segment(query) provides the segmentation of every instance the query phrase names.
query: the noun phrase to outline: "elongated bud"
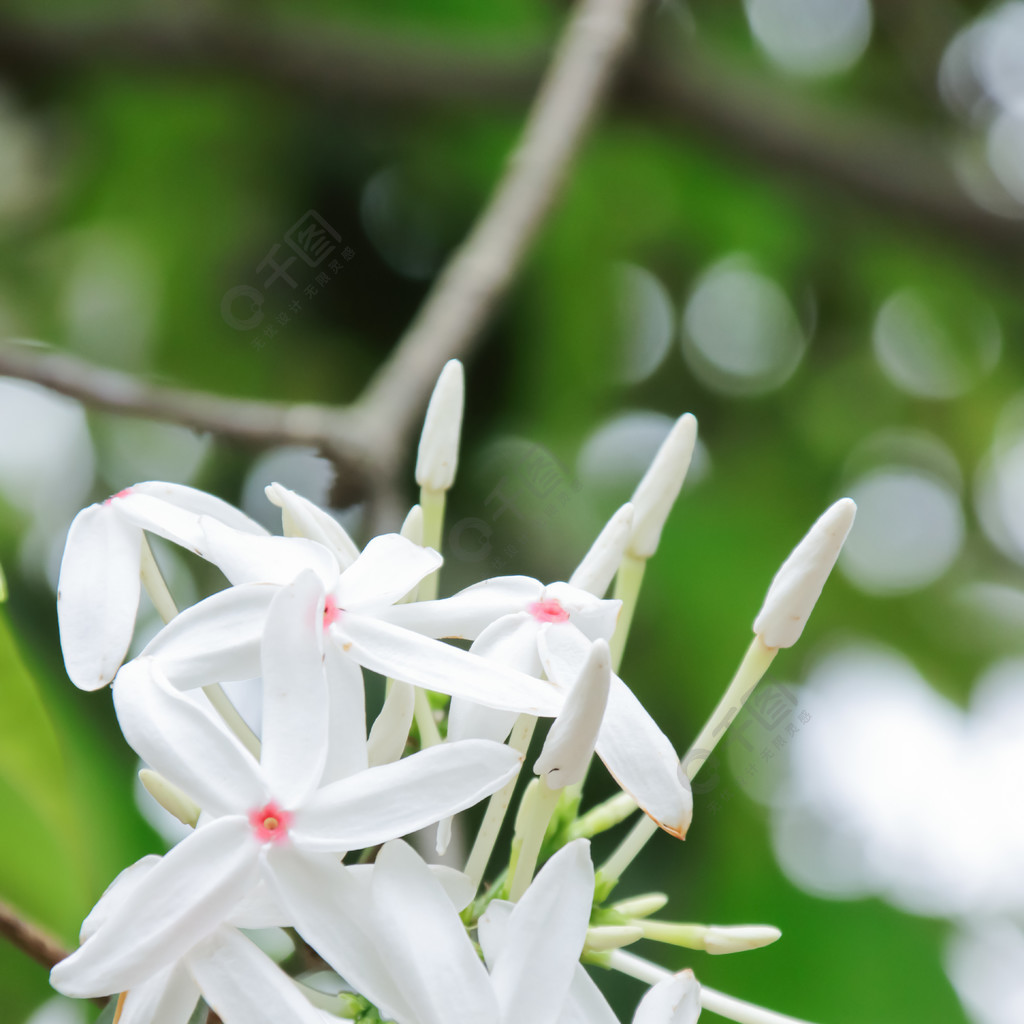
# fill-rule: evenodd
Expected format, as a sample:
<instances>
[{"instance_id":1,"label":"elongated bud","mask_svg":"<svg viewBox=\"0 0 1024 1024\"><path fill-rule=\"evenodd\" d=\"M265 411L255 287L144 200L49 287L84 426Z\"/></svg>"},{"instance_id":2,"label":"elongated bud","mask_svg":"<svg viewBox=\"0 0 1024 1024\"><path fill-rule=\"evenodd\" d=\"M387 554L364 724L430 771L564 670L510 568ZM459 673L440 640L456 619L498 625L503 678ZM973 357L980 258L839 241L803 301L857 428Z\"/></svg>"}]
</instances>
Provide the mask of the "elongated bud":
<instances>
[{"instance_id":1,"label":"elongated bud","mask_svg":"<svg viewBox=\"0 0 1024 1024\"><path fill-rule=\"evenodd\" d=\"M665 522L680 491L690 464L697 436L697 421L692 414L686 413L678 419L659 449L646 473L638 485L631 499L634 506L634 523L628 549L629 554L641 560L650 558L656 551Z\"/></svg>"},{"instance_id":2,"label":"elongated bud","mask_svg":"<svg viewBox=\"0 0 1024 1024\"><path fill-rule=\"evenodd\" d=\"M781 937L781 931L774 926L762 925L745 925L741 926L710 926L704 937L704 950L711 954L723 954L753 950L773 943Z\"/></svg>"},{"instance_id":3,"label":"elongated bud","mask_svg":"<svg viewBox=\"0 0 1024 1024\"><path fill-rule=\"evenodd\" d=\"M8 596L8 591L6 578L1 564L0 567L0 603L5 602Z\"/></svg>"},{"instance_id":4,"label":"elongated bud","mask_svg":"<svg viewBox=\"0 0 1024 1024\"><path fill-rule=\"evenodd\" d=\"M400 536L418 545L423 546L423 532L424 520L422 508L418 503L411 507L400 529Z\"/></svg>"},{"instance_id":5,"label":"elongated bud","mask_svg":"<svg viewBox=\"0 0 1024 1024\"><path fill-rule=\"evenodd\" d=\"M640 927L632 925L607 925L590 927L587 931L584 947L584 952L600 952L625 947L643 938L643 931Z\"/></svg>"},{"instance_id":6,"label":"elongated bud","mask_svg":"<svg viewBox=\"0 0 1024 1024\"><path fill-rule=\"evenodd\" d=\"M267 498L282 510L282 528L285 536L306 538L321 543L334 553L342 571L355 561L359 554L359 549L344 528L329 514L304 497L275 482L265 488Z\"/></svg>"},{"instance_id":7,"label":"elongated bud","mask_svg":"<svg viewBox=\"0 0 1024 1024\"><path fill-rule=\"evenodd\" d=\"M464 371L460 361L452 358L443 368L430 399L421 436L415 473L416 482L422 488L434 491L447 491L452 485L456 472L464 402Z\"/></svg>"},{"instance_id":8,"label":"elongated bud","mask_svg":"<svg viewBox=\"0 0 1024 1024\"><path fill-rule=\"evenodd\" d=\"M534 773L544 776L549 788L558 789L582 781L592 756L607 703L611 674L609 649L605 640L597 640L593 645L579 676L568 695L561 711L552 724L540 755L534 766Z\"/></svg>"},{"instance_id":9,"label":"elongated bud","mask_svg":"<svg viewBox=\"0 0 1024 1024\"><path fill-rule=\"evenodd\" d=\"M634 518L634 507L632 503L626 503L615 513L602 530L570 579L570 584L599 598L603 597L620 565L632 533Z\"/></svg>"},{"instance_id":10,"label":"elongated bud","mask_svg":"<svg viewBox=\"0 0 1024 1024\"><path fill-rule=\"evenodd\" d=\"M668 895L661 893L651 893L628 898L612 904L611 908L629 918L645 918L662 909L668 903Z\"/></svg>"},{"instance_id":11,"label":"elongated bud","mask_svg":"<svg viewBox=\"0 0 1024 1024\"><path fill-rule=\"evenodd\" d=\"M842 498L825 511L779 569L770 585L763 605L754 622L753 629L768 648L790 647L798 640L831 571L854 521L856 506L851 498Z\"/></svg>"},{"instance_id":12,"label":"elongated bud","mask_svg":"<svg viewBox=\"0 0 1024 1024\"><path fill-rule=\"evenodd\" d=\"M183 791L158 773L150 769L140 769L139 779L146 790L163 808L184 824L193 828L197 825L201 810Z\"/></svg>"}]
</instances>

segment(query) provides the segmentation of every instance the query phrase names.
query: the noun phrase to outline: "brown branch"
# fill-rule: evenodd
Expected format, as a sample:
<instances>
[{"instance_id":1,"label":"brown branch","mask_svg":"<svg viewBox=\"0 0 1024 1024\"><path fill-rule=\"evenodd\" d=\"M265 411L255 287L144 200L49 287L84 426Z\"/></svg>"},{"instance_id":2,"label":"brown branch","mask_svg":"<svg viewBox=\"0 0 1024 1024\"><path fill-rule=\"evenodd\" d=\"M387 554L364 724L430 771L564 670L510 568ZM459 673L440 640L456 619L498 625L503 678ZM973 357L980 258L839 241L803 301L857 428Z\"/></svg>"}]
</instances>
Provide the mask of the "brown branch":
<instances>
[{"instance_id":1,"label":"brown branch","mask_svg":"<svg viewBox=\"0 0 1024 1024\"><path fill-rule=\"evenodd\" d=\"M925 138L919 129L890 120L870 119L813 104L761 77L751 78L688 51L669 58L646 53L628 68L617 94L619 111L680 134L691 142L696 131L715 144L790 178L819 185L846 203L851 199L1002 259L1024 252L1024 224L977 207L962 191L947 164L941 138ZM141 73L189 71L222 77L243 76L308 99L414 111L448 105L521 108L532 92L544 61L539 53L471 55L448 47L350 33L323 33L210 22L106 24L62 22L35 27L0 20L0 71L28 82L38 75L73 75L104 67Z\"/></svg>"},{"instance_id":2,"label":"brown branch","mask_svg":"<svg viewBox=\"0 0 1024 1024\"><path fill-rule=\"evenodd\" d=\"M0 373L35 381L101 409L175 422L249 444L301 443L317 445L342 468L360 474L380 521L397 526L398 507L396 477L413 424L418 420L437 375L446 360L466 353L500 304L563 185L567 172L633 39L647 0L581 0L567 25L507 169L469 235L442 270L418 315L357 402L345 409L239 399L147 384L121 372L94 367L73 356L26 345L0 345ZM8 60L40 59L40 46L9 32L2 34ZM57 62L77 52L83 41L58 32L50 40L46 59ZM180 36L148 37L149 42L182 57ZM306 71L307 61L277 60L277 53L265 56L268 66ZM227 37L218 37L220 46L238 47ZM250 42L238 52L261 52ZM124 38L113 32L114 44L124 46ZM346 65L334 55L332 66Z\"/></svg>"},{"instance_id":3,"label":"brown branch","mask_svg":"<svg viewBox=\"0 0 1024 1024\"><path fill-rule=\"evenodd\" d=\"M17 948L46 968L51 970L54 965L67 957L68 953L57 941L41 930L30 924L21 917L8 905L0 900L0 934L6 938Z\"/></svg>"}]
</instances>

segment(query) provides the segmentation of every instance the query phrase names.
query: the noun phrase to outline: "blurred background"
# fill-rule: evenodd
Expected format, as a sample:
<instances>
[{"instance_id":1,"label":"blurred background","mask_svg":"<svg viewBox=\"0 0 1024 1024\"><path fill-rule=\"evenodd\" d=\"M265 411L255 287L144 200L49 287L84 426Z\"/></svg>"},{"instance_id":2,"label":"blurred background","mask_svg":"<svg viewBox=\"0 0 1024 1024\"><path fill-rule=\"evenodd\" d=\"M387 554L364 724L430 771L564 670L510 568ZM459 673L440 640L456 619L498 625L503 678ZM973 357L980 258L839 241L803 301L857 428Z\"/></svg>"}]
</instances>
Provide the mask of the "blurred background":
<instances>
[{"instance_id":1,"label":"blurred background","mask_svg":"<svg viewBox=\"0 0 1024 1024\"><path fill-rule=\"evenodd\" d=\"M654 6L643 41L502 313L470 360L462 466L449 508L444 591L501 572L565 579L607 516L627 497L677 414L695 412L702 435L692 471L646 579L622 672L681 751L701 726L748 644L752 619L775 569L818 514L838 496L854 496L860 511L842 559L799 645L777 657L764 692L744 711L697 784L695 823L684 846L658 835L622 893L665 889L675 919L779 925L784 939L763 951L722 958L663 949L637 949L735 995L824 1024L1024 1021L1024 482L1024 4L934 0L669 0ZM25 3L0 10L0 337L40 341L150 380L239 396L347 403L382 361L485 201L514 143L537 78L568 11L556 0L321 2ZM33 384L0 377L0 555L11 589L0 627L0 795L8 838L0 846L0 895L71 945L83 915L118 869L164 842L135 805L135 758L119 737L107 693L80 694L65 679L57 641L53 593L65 532L78 508L141 479L168 479L212 490L273 527L262 486L275 479L327 505L337 501L331 467L312 450L245 451L178 426L100 414ZM49 1001L45 970L0 942L3 1018L37 1024L94 1019L97 1009ZM181 604L218 585L168 549L160 551ZM623 1015L640 986L609 979ZM593 772L594 799L612 792L606 775ZM360 507L337 511L358 536Z\"/></svg>"}]
</instances>

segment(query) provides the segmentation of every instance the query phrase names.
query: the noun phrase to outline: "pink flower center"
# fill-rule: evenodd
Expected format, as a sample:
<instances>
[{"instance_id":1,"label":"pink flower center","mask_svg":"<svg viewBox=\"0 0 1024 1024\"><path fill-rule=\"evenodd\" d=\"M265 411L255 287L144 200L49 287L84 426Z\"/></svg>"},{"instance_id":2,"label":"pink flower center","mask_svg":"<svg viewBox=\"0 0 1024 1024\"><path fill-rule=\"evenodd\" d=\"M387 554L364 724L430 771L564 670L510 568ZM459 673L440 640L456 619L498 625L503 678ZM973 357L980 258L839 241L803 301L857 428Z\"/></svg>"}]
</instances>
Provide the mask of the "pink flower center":
<instances>
[{"instance_id":1,"label":"pink flower center","mask_svg":"<svg viewBox=\"0 0 1024 1024\"><path fill-rule=\"evenodd\" d=\"M323 616L323 626L325 629L341 618L343 611L338 605L332 595L327 595L325 602L325 606Z\"/></svg>"},{"instance_id":2,"label":"pink flower center","mask_svg":"<svg viewBox=\"0 0 1024 1024\"><path fill-rule=\"evenodd\" d=\"M537 621L545 623L562 623L568 621L570 616L557 599L551 599L533 602L526 608Z\"/></svg>"},{"instance_id":3,"label":"pink flower center","mask_svg":"<svg viewBox=\"0 0 1024 1024\"><path fill-rule=\"evenodd\" d=\"M280 843L287 840L289 827L293 817L293 813L279 807L275 802L271 802L262 807L249 812L249 820L257 840L263 843L271 842Z\"/></svg>"},{"instance_id":4,"label":"pink flower center","mask_svg":"<svg viewBox=\"0 0 1024 1024\"><path fill-rule=\"evenodd\" d=\"M115 499L125 497L132 493L132 488L129 487L120 491L106 499L103 503L104 506L109 506Z\"/></svg>"}]
</instances>

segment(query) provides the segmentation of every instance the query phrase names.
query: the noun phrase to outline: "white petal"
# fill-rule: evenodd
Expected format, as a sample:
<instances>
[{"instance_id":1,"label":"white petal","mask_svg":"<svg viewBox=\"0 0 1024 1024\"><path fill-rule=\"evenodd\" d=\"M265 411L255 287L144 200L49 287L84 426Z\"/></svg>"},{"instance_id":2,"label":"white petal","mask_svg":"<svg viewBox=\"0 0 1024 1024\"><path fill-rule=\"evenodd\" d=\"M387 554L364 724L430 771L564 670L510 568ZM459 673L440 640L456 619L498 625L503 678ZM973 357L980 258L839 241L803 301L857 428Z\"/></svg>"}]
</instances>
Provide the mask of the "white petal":
<instances>
[{"instance_id":1,"label":"white petal","mask_svg":"<svg viewBox=\"0 0 1024 1024\"><path fill-rule=\"evenodd\" d=\"M673 977L659 982L644 997L638 1007L632 1024L695 1024L700 1014L700 987L691 970L684 970Z\"/></svg>"},{"instance_id":2,"label":"white petal","mask_svg":"<svg viewBox=\"0 0 1024 1024\"><path fill-rule=\"evenodd\" d=\"M631 498L634 508L634 526L629 548L631 554L638 558L646 559L653 555L659 543L662 529L683 484L696 442L697 422L688 412L678 419L666 438Z\"/></svg>"},{"instance_id":3,"label":"white petal","mask_svg":"<svg viewBox=\"0 0 1024 1024\"><path fill-rule=\"evenodd\" d=\"M174 964L129 991L123 1005L118 1024L188 1024L200 997L199 989L189 972L179 964Z\"/></svg>"},{"instance_id":4,"label":"white petal","mask_svg":"<svg viewBox=\"0 0 1024 1024\"><path fill-rule=\"evenodd\" d=\"M854 521L856 506L852 499L843 498L832 505L815 523L779 569L770 586L763 605L754 623L754 632L760 635L767 647L790 647L798 640L831 571Z\"/></svg>"},{"instance_id":5,"label":"white petal","mask_svg":"<svg viewBox=\"0 0 1024 1024\"><path fill-rule=\"evenodd\" d=\"M441 566L442 558L437 552L420 546L397 534L384 534L374 538L368 543L359 557L339 578L335 593L339 607L352 610L388 607L411 592L423 578Z\"/></svg>"},{"instance_id":6,"label":"white petal","mask_svg":"<svg viewBox=\"0 0 1024 1024\"><path fill-rule=\"evenodd\" d=\"M510 915L505 927L503 944L491 970L491 982L501 1008L501 1024L554 1024L572 983L573 974L583 948L594 894L594 873L587 840L577 840L560 849L544 866Z\"/></svg>"},{"instance_id":7,"label":"white petal","mask_svg":"<svg viewBox=\"0 0 1024 1024\"><path fill-rule=\"evenodd\" d=\"M206 492L180 484L160 481L149 481L135 484L129 490L134 493L145 494L199 515L206 515L214 517L233 529L257 535L267 535L267 531L259 524L230 504Z\"/></svg>"},{"instance_id":8,"label":"white petal","mask_svg":"<svg viewBox=\"0 0 1024 1024\"><path fill-rule=\"evenodd\" d=\"M161 857L155 854L145 856L120 872L110 884L82 923L80 930L80 942L84 943L122 903L128 901L138 885L161 861Z\"/></svg>"},{"instance_id":9,"label":"white petal","mask_svg":"<svg viewBox=\"0 0 1024 1024\"><path fill-rule=\"evenodd\" d=\"M394 763L377 766L318 790L297 813L290 833L295 843L306 850L343 851L363 848L411 833L477 803L514 777L522 761L517 751L483 739L437 745Z\"/></svg>"},{"instance_id":10,"label":"white petal","mask_svg":"<svg viewBox=\"0 0 1024 1024\"><path fill-rule=\"evenodd\" d=\"M242 813L265 802L269 795L258 765L212 710L201 705L199 701L172 688L152 659L136 659L122 668L113 686L114 705L125 738L139 756L155 770L179 787L209 814Z\"/></svg>"},{"instance_id":11,"label":"white petal","mask_svg":"<svg viewBox=\"0 0 1024 1024\"><path fill-rule=\"evenodd\" d=\"M577 964L574 970L572 982L568 996L563 1006L561 1015L558 1019L558 1024L619 1024L618 1020L601 991L581 964Z\"/></svg>"},{"instance_id":12,"label":"white petal","mask_svg":"<svg viewBox=\"0 0 1024 1024\"><path fill-rule=\"evenodd\" d=\"M225 1024L256 1024L276 1022L295 1024L322 1024L322 1016L300 993L290 978L248 938L232 928L220 928L187 956L188 966L203 992L205 1000Z\"/></svg>"},{"instance_id":13,"label":"white petal","mask_svg":"<svg viewBox=\"0 0 1024 1024\"><path fill-rule=\"evenodd\" d=\"M291 583L280 588L268 611L261 649L263 697L261 766L273 795L287 807L298 806L320 781L326 760L328 737L328 694L323 653L324 589L316 575L307 569Z\"/></svg>"},{"instance_id":14,"label":"white petal","mask_svg":"<svg viewBox=\"0 0 1024 1024\"><path fill-rule=\"evenodd\" d=\"M633 503L626 503L612 517L598 536L578 567L570 578L569 583L598 597L603 597L616 573L624 555L632 532L634 513Z\"/></svg>"},{"instance_id":15,"label":"white petal","mask_svg":"<svg viewBox=\"0 0 1024 1024\"><path fill-rule=\"evenodd\" d=\"M431 637L446 637L476 640L487 627L503 616L524 611L529 604L540 599L545 587L537 580L523 576L508 576L489 579L469 587L448 598L434 601L416 602L392 607L377 613L385 620Z\"/></svg>"},{"instance_id":16,"label":"white petal","mask_svg":"<svg viewBox=\"0 0 1024 1024\"><path fill-rule=\"evenodd\" d=\"M400 992L388 963L376 946L374 927L374 914L369 889L334 858L306 854L290 845L270 848L266 858L268 884L293 921L298 932L349 984L379 1008L384 1018L403 1021L416 1019Z\"/></svg>"},{"instance_id":17,"label":"white petal","mask_svg":"<svg viewBox=\"0 0 1024 1024\"><path fill-rule=\"evenodd\" d=\"M352 658L338 650L334 642L328 642L325 653L325 666L328 689L328 740L327 757L321 782L325 785L366 769L369 763L366 732L365 691L361 668ZM400 749L396 758L402 754Z\"/></svg>"},{"instance_id":18,"label":"white petal","mask_svg":"<svg viewBox=\"0 0 1024 1024\"><path fill-rule=\"evenodd\" d=\"M181 689L256 677L260 671L260 644L267 612L279 588L269 584L256 583L227 588L186 609L164 626L143 650L141 655L154 658L171 683Z\"/></svg>"},{"instance_id":19,"label":"white petal","mask_svg":"<svg viewBox=\"0 0 1024 1024\"><path fill-rule=\"evenodd\" d=\"M451 487L456 473L464 403L464 372L460 360L452 359L446 363L439 376L429 402L419 443L415 475L417 485L433 491L446 491Z\"/></svg>"},{"instance_id":20,"label":"white petal","mask_svg":"<svg viewBox=\"0 0 1024 1024\"><path fill-rule=\"evenodd\" d=\"M293 923L275 895L271 890L264 879L260 879L246 894L228 918L228 923L235 927L245 929L262 929L290 927Z\"/></svg>"},{"instance_id":21,"label":"white petal","mask_svg":"<svg viewBox=\"0 0 1024 1024\"><path fill-rule=\"evenodd\" d=\"M332 626L332 632L345 651L363 666L383 675L454 696L462 696L488 706L541 716L553 716L561 706L561 700L548 684L470 653L368 616L348 613Z\"/></svg>"},{"instance_id":22,"label":"white petal","mask_svg":"<svg viewBox=\"0 0 1024 1024\"><path fill-rule=\"evenodd\" d=\"M403 754L409 736L415 708L415 688L400 680L392 680L383 706L370 731L367 748L368 764L374 766L398 760ZM352 660L346 657L346 663L353 664Z\"/></svg>"},{"instance_id":23,"label":"white petal","mask_svg":"<svg viewBox=\"0 0 1024 1024\"><path fill-rule=\"evenodd\" d=\"M612 674L607 705L595 749L621 788L634 798L643 810L665 830L681 839L685 834L692 816L692 795L689 784L681 772L678 757L671 743L623 681ZM589 651L586 639L580 634L563 626L553 626L541 632L539 645L545 669L549 677L562 685L578 671Z\"/></svg>"},{"instance_id":24,"label":"white petal","mask_svg":"<svg viewBox=\"0 0 1024 1024\"><path fill-rule=\"evenodd\" d=\"M404 842L387 843L378 856L372 882L373 899L379 913L378 920L383 945L407 998L417 1009L416 1024L496 1024L499 1020L496 1003L485 969L479 960L460 920L442 887L419 856Z\"/></svg>"},{"instance_id":25,"label":"white petal","mask_svg":"<svg viewBox=\"0 0 1024 1024\"><path fill-rule=\"evenodd\" d=\"M204 516L200 520L202 536L197 553L217 566L233 585L258 582L284 584L289 583L305 569L314 571L327 589L333 586L338 577L338 566L334 555L324 546L308 539L267 536L255 536L231 529L216 519Z\"/></svg>"},{"instance_id":26,"label":"white petal","mask_svg":"<svg viewBox=\"0 0 1024 1024\"><path fill-rule=\"evenodd\" d=\"M114 910L96 933L72 955L58 964L51 973L51 984L64 994L79 998L101 995L133 988L178 959L228 916L255 880L260 847L252 841L250 825L244 817L223 817L197 829L178 845L139 883L130 899Z\"/></svg>"},{"instance_id":27,"label":"white petal","mask_svg":"<svg viewBox=\"0 0 1024 1024\"><path fill-rule=\"evenodd\" d=\"M140 594L141 531L115 514L108 506L91 505L76 516L69 530L59 576L57 607L60 638L67 674L80 689L95 690L110 682L125 657L133 634Z\"/></svg>"},{"instance_id":28,"label":"white petal","mask_svg":"<svg viewBox=\"0 0 1024 1024\"><path fill-rule=\"evenodd\" d=\"M335 518L309 500L277 483L273 483L264 489L268 499L282 509L283 533L288 537L302 537L318 542L332 551L338 562L339 570L344 570L355 561L359 554L359 549L347 532Z\"/></svg>"},{"instance_id":29,"label":"white petal","mask_svg":"<svg viewBox=\"0 0 1024 1024\"><path fill-rule=\"evenodd\" d=\"M621 606L621 600L602 600L585 591L565 583L554 583L545 588L544 599L553 599L558 601L570 616L570 622L590 640L604 639L609 640L614 630Z\"/></svg>"},{"instance_id":30,"label":"white petal","mask_svg":"<svg viewBox=\"0 0 1024 1024\"><path fill-rule=\"evenodd\" d=\"M139 529L148 531L187 549L197 553L202 536L199 515L134 489L130 488L109 499L109 508L122 519Z\"/></svg>"},{"instance_id":31,"label":"white petal","mask_svg":"<svg viewBox=\"0 0 1024 1024\"><path fill-rule=\"evenodd\" d=\"M593 756L595 744L605 713L610 684L611 662L608 646L605 640L598 640L593 645L577 680L566 698L564 707L552 724L540 755L533 768L536 774L545 776L547 784L552 789L562 788L582 781Z\"/></svg>"}]
</instances>

